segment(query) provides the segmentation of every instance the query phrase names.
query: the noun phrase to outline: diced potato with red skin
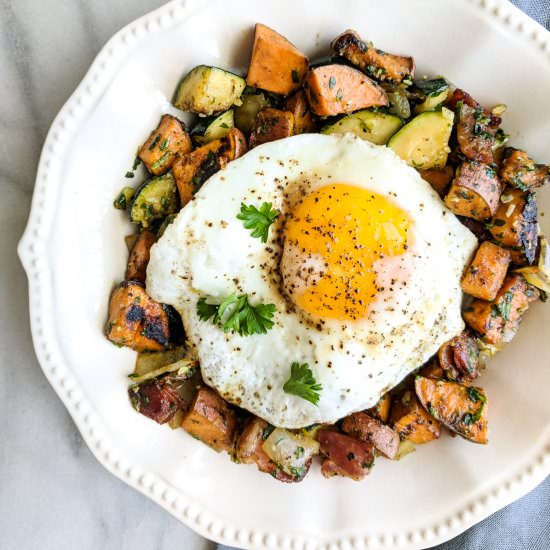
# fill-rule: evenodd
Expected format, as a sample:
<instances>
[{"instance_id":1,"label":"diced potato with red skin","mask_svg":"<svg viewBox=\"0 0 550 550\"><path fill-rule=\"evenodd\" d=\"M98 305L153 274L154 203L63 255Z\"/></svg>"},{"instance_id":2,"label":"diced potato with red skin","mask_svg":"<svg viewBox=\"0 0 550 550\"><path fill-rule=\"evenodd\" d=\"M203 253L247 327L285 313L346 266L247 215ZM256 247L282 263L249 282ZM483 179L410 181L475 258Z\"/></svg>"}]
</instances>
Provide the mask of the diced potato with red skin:
<instances>
[{"instance_id":1,"label":"diced potato with red skin","mask_svg":"<svg viewBox=\"0 0 550 550\"><path fill-rule=\"evenodd\" d=\"M408 57L390 54L374 47L371 43L366 43L362 41L357 32L352 30L347 30L334 39L331 46L335 51L360 69L371 76L379 80L399 83L406 79L413 79L415 71L415 63L413 57Z\"/></svg>"},{"instance_id":2,"label":"diced potato with red skin","mask_svg":"<svg viewBox=\"0 0 550 550\"><path fill-rule=\"evenodd\" d=\"M227 140L217 139L196 149L192 152L187 154L178 156L173 165L173 173L178 189L182 208L190 201L193 195L208 178L227 165L227 160L223 153L229 150L229 144Z\"/></svg>"},{"instance_id":3,"label":"diced potato with red skin","mask_svg":"<svg viewBox=\"0 0 550 550\"><path fill-rule=\"evenodd\" d=\"M357 412L345 418L342 424L342 430L346 433L360 440L371 444L383 455L391 459L395 458L399 445L400 439L399 434L390 427L362 412Z\"/></svg>"},{"instance_id":4,"label":"diced potato with red skin","mask_svg":"<svg viewBox=\"0 0 550 550\"><path fill-rule=\"evenodd\" d=\"M433 168L419 171L423 179L427 181L442 199L445 196L455 173L453 166L447 165L443 168Z\"/></svg>"},{"instance_id":5,"label":"diced potato with red skin","mask_svg":"<svg viewBox=\"0 0 550 550\"><path fill-rule=\"evenodd\" d=\"M139 234L130 252L126 272L126 280L137 280L144 283L146 278L146 271L150 256L150 250L156 239L156 234L148 230L144 229Z\"/></svg>"},{"instance_id":6,"label":"diced potato with red skin","mask_svg":"<svg viewBox=\"0 0 550 550\"><path fill-rule=\"evenodd\" d=\"M160 424L164 424L172 419L178 410L181 410L184 404L178 392L170 383L169 379L165 378L148 380L140 384L136 384L130 387L128 391L131 403L136 411Z\"/></svg>"},{"instance_id":7,"label":"diced potato with red skin","mask_svg":"<svg viewBox=\"0 0 550 550\"><path fill-rule=\"evenodd\" d=\"M483 337L485 342L497 346L511 340L517 331L522 315L528 308L529 303L539 298L539 292L533 287L519 274L512 274L507 276L494 301L490 302L477 299L473 300L463 313L464 319L469 326Z\"/></svg>"},{"instance_id":8,"label":"diced potato with red skin","mask_svg":"<svg viewBox=\"0 0 550 550\"><path fill-rule=\"evenodd\" d=\"M307 56L301 52L284 37L272 29L257 22L255 29L255 33L251 59L246 80L247 85L283 95L287 95L300 88L308 70L309 62Z\"/></svg>"},{"instance_id":9,"label":"diced potato with red skin","mask_svg":"<svg viewBox=\"0 0 550 550\"><path fill-rule=\"evenodd\" d=\"M249 140L250 148L269 142L291 136L294 132L294 115L290 112L272 108L264 108L257 114Z\"/></svg>"},{"instance_id":10,"label":"diced potato with red skin","mask_svg":"<svg viewBox=\"0 0 550 550\"><path fill-rule=\"evenodd\" d=\"M358 70L345 65L332 64L318 67L310 70L304 87L311 111L315 114L322 116L330 116L345 113L376 106L387 106L389 102L386 92L376 83Z\"/></svg>"},{"instance_id":11,"label":"diced potato with red skin","mask_svg":"<svg viewBox=\"0 0 550 550\"><path fill-rule=\"evenodd\" d=\"M490 242L486 241L480 245L472 262L466 271L461 281L461 288L465 293L477 298L490 301L494 300L504 280L510 263L511 257L509 251Z\"/></svg>"},{"instance_id":12,"label":"diced potato with red skin","mask_svg":"<svg viewBox=\"0 0 550 550\"><path fill-rule=\"evenodd\" d=\"M457 140L461 151L468 159L481 162L486 164L490 164L494 162L494 155L493 151L495 144L495 136L497 128L491 126L491 117L487 115L483 109L476 109L466 104L462 104L457 110Z\"/></svg>"},{"instance_id":13,"label":"diced potato with red skin","mask_svg":"<svg viewBox=\"0 0 550 550\"><path fill-rule=\"evenodd\" d=\"M294 125L293 134L298 135L298 134L315 132L316 128L316 124L312 114L311 113L304 90L299 90L285 100L284 106L284 110L292 113L294 117Z\"/></svg>"},{"instance_id":14,"label":"diced potato with red skin","mask_svg":"<svg viewBox=\"0 0 550 550\"><path fill-rule=\"evenodd\" d=\"M501 201L489 225L489 230L496 241L503 246L514 250L520 254L512 254L512 263L519 265L532 265L536 257L538 232L538 210L535 195L529 192L525 192L519 189L507 189L505 194L506 202Z\"/></svg>"},{"instance_id":15,"label":"diced potato with red skin","mask_svg":"<svg viewBox=\"0 0 550 550\"><path fill-rule=\"evenodd\" d=\"M497 128L501 125L502 121L501 117L492 113L492 112L485 108L468 93L461 89L457 88L454 91L446 102L446 106L451 109L455 110L460 102L468 106L477 110L482 110L486 116L490 119L489 125L493 128Z\"/></svg>"},{"instance_id":16,"label":"diced potato with red skin","mask_svg":"<svg viewBox=\"0 0 550 550\"><path fill-rule=\"evenodd\" d=\"M550 170L548 166L541 164L536 164L524 151L510 148L505 151L505 156L500 169L500 176L502 180L512 187L518 188L524 191L539 188L550 183Z\"/></svg>"},{"instance_id":17,"label":"diced potato with red skin","mask_svg":"<svg viewBox=\"0 0 550 550\"><path fill-rule=\"evenodd\" d=\"M212 389L205 387L200 387L193 401L182 422L182 427L191 435L217 451L233 452L238 426L238 419L232 408Z\"/></svg>"},{"instance_id":18,"label":"diced potato with red skin","mask_svg":"<svg viewBox=\"0 0 550 550\"><path fill-rule=\"evenodd\" d=\"M235 458L237 462L248 464L256 464L257 468L262 472L268 473L278 480L289 483L302 480L304 476L298 479L286 473L273 462L265 452L262 446L265 439L267 438L269 429L273 429L266 421L254 416L249 419L237 440Z\"/></svg>"},{"instance_id":19,"label":"diced potato with red skin","mask_svg":"<svg viewBox=\"0 0 550 550\"><path fill-rule=\"evenodd\" d=\"M374 446L344 434L328 429L320 429L317 435L317 438L320 444L320 451L326 458L322 466L322 474L326 477L331 477L337 475L348 477L355 480L361 480L370 472L374 464L375 456Z\"/></svg>"},{"instance_id":20,"label":"diced potato with red skin","mask_svg":"<svg viewBox=\"0 0 550 550\"><path fill-rule=\"evenodd\" d=\"M123 281L113 291L110 298L106 335L109 340L118 345L123 345L131 348L138 352L147 351L158 351L164 349L169 343L169 320L166 312L162 306L147 295L142 284L136 281Z\"/></svg>"},{"instance_id":21,"label":"diced potato with red skin","mask_svg":"<svg viewBox=\"0 0 550 550\"><path fill-rule=\"evenodd\" d=\"M423 444L434 440L440 438L440 423L435 419L429 415L421 405L413 391L407 389L402 393L395 396L392 401L392 406L390 418L390 424L402 439L406 439L416 444Z\"/></svg>"},{"instance_id":22,"label":"diced potato with red skin","mask_svg":"<svg viewBox=\"0 0 550 550\"><path fill-rule=\"evenodd\" d=\"M415 390L420 401L429 413L451 430L472 442L482 444L487 444L487 417L488 409L487 396L482 388L464 385L456 382L430 379L417 376L415 380Z\"/></svg>"},{"instance_id":23,"label":"diced potato with red skin","mask_svg":"<svg viewBox=\"0 0 550 550\"><path fill-rule=\"evenodd\" d=\"M166 114L162 116L158 126L150 135L139 151L138 155L146 167L149 172L155 175L160 175L166 172L172 167L177 153L186 154L192 150L192 145L190 137L183 122L171 115Z\"/></svg>"},{"instance_id":24,"label":"diced potato with red skin","mask_svg":"<svg viewBox=\"0 0 550 550\"><path fill-rule=\"evenodd\" d=\"M458 381L463 381L472 380L478 377L479 373L478 369L479 363L479 347L476 337L467 329L443 345L438 352L439 363L447 378ZM432 378L421 371L419 375ZM443 376L438 377L443 379Z\"/></svg>"},{"instance_id":25,"label":"diced potato with red skin","mask_svg":"<svg viewBox=\"0 0 550 550\"><path fill-rule=\"evenodd\" d=\"M377 419L385 423L388 421L390 413L391 403L391 396L389 392L383 395L379 400L375 406L365 411L368 414L372 417Z\"/></svg>"},{"instance_id":26,"label":"diced potato with red skin","mask_svg":"<svg viewBox=\"0 0 550 550\"><path fill-rule=\"evenodd\" d=\"M501 186L494 170L490 167L480 163L465 161L458 168L450 189L445 199L446 206L455 214L473 218L477 220L484 220L495 214L499 206L499 200L501 193Z\"/></svg>"}]
</instances>

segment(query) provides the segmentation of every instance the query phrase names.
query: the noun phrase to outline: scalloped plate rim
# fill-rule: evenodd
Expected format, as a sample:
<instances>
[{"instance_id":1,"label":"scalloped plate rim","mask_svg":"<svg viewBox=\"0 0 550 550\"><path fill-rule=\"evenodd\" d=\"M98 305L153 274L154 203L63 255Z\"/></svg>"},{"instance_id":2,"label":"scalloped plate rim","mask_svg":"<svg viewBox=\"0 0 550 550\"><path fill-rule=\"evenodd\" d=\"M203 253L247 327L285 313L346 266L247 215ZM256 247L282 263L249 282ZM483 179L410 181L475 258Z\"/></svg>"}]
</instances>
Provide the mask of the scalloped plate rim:
<instances>
[{"instance_id":1,"label":"scalloped plate rim","mask_svg":"<svg viewBox=\"0 0 550 550\"><path fill-rule=\"evenodd\" d=\"M44 236L38 229L43 229L46 201L55 198L55 187L44 185L55 168L55 158L64 156L62 134L75 127L73 120L86 115L86 102L90 104L101 95L101 90L108 86L108 81L102 83L98 75L110 68L111 72L124 57L117 55L154 29L170 20L178 21L196 8L200 9L209 0L174 0L133 21L114 34L97 55L83 79L55 117L45 140L39 162L29 218L18 246L18 253L29 280L29 304L32 338L38 360L47 379L64 404L94 456L111 473L156 502L183 523L201 535L221 543L246 548L277 548L281 545L296 548L346 548L350 545L371 548L386 547L391 540L401 548L415 550L435 545L450 539L532 490L550 474L550 439L543 444L543 451L535 460L517 471L500 485L456 513L454 517L430 526L422 525L404 535L395 533L374 534L367 531L325 537L283 536L255 531L237 531L205 509L201 509L155 474L145 471L117 452L116 447L102 432L101 422L71 374L71 368L63 360L55 339L48 340L48 328L42 317L55 315L48 302L50 288L49 265L43 250ZM548 54L550 50L550 32L530 18L507 0L453 0L475 5L477 9L490 13L507 32L522 35Z\"/></svg>"}]
</instances>

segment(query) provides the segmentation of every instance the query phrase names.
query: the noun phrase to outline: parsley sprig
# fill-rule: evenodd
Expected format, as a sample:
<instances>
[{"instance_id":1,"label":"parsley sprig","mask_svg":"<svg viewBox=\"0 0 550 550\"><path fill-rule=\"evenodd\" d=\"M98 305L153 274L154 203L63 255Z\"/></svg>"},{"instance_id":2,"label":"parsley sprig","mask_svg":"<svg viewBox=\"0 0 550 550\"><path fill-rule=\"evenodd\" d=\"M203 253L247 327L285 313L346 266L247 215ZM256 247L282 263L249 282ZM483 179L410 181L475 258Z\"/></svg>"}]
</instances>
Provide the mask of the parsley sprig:
<instances>
[{"instance_id":1,"label":"parsley sprig","mask_svg":"<svg viewBox=\"0 0 550 550\"><path fill-rule=\"evenodd\" d=\"M237 332L242 336L246 336L254 334L264 334L272 327L274 323L272 319L276 309L275 304L265 304L251 305L248 300L248 294L241 295L231 294L222 300L220 304L211 303L209 298L201 297L197 303L197 312L201 321L207 321L211 319L214 324L220 324L225 332Z\"/></svg>"},{"instance_id":2,"label":"parsley sprig","mask_svg":"<svg viewBox=\"0 0 550 550\"><path fill-rule=\"evenodd\" d=\"M322 385L317 383L309 366L307 363L301 365L297 362L293 362L291 366L291 376L284 384L283 389L285 392L302 398L310 402L315 405L317 405L320 397L319 393L322 389Z\"/></svg>"},{"instance_id":3,"label":"parsley sprig","mask_svg":"<svg viewBox=\"0 0 550 550\"><path fill-rule=\"evenodd\" d=\"M245 228L252 230L251 236L255 238L260 238L263 243L267 243L269 228L273 223L279 214L278 210L272 209L272 203L264 202L259 209L253 205L246 205L242 202L240 212L237 216L237 219L242 220Z\"/></svg>"}]
</instances>

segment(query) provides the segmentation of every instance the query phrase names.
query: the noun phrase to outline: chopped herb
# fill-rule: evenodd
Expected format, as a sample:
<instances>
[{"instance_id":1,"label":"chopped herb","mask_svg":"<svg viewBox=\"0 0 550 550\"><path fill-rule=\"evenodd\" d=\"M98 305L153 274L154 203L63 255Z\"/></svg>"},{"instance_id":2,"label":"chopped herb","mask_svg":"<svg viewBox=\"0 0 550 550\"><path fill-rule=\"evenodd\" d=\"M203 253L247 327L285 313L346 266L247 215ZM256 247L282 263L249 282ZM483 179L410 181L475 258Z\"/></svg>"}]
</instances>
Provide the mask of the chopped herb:
<instances>
[{"instance_id":1,"label":"chopped herb","mask_svg":"<svg viewBox=\"0 0 550 550\"><path fill-rule=\"evenodd\" d=\"M294 477L301 478L305 475L306 471L306 467L305 466L300 468L291 466L289 470Z\"/></svg>"},{"instance_id":2,"label":"chopped herb","mask_svg":"<svg viewBox=\"0 0 550 550\"><path fill-rule=\"evenodd\" d=\"M518 173L520 174L517 174L512 177L512 181L513 185L521 190L526 191L530 190L528 186L524 184L521 178L522 177L522 173Z\"/></svg>"},{"instance_id":3,"label":"chopped herb","mask_svg":"<svg viewBox=\"0 0 550 550\"><path fill-rule=\"evenodd\" d=\"M297 70L293 69L291 71L291 76L293 83L294 83L298 84L300 81L299 76Z\"/></svg>"},{"instance_id":4,"label":"chopped herb","mask_svg":"<svg viewBox=\"0 0 550 550\"><path fill-rule=\"evenodd\" d=\"M430 403L428 406L428 411L431 416L437 419L437 411Z\"/></svg>"},{"instance_id":5,"label":"chopped herb","mask_svg":"<svg viewBox=\"0 0 550 550\"><path fill-rule=\"evenodd\" d=\"M134 177L134 173L130 171L129 171L125 173L125 178L132 178Z\"/></svg>"},{"instance_id":6,"label":"chopped herb","mask_svg":"<svg viewBox=\"0 0 550 550\"><path fill-rule=\"evenodd\" d=\"M294 454L295 458L299 459L300 458L304 456L305 452L305 451L304 447L300 446L299 446L295 449Z\"/></svg>"},{"instance_id":7,"label":"chopped herb","mask_svg":"<svg viewBox=\"0 0 550 550\"><path fill-rule=\"evenodd\" d=\"M336 100L341 101L343 98L343 91L340 89L339 89L336 94Z\"/></svg>"},{"instance_id":8,"label":"chopped herb","mask_svg":"<svg viewBox=\"0 0 550 550\"><path fill-rule=\"evenodd\" d=\"M156 161L151 165L151 170L155 170L163 166L165 163L169 155L169 151L167 151Z\"/></svg>"},{"instance_id":9,"label":"chopped herb","mask_svg":"<svg viewBox=\"0 0 550 550\"><path fill-rule=\"evenodd\" d=\"M169 144L169 139L167 138L165 138L160 145L160 150L164 151L164 150L168 148Z\"/></svg>"},{"instance_id":10,"label":"chopped herb","mask_svg":"<svg viewBox=\"0 0 550 550\"><path fill-rule=\"evenodd\" d=\"M133 167L132 165L132 170L135 171L141 163L141 159L138 157L140 156L136 156L134 160Z\"/></svg>"},{"instance_id":11,"label":"chopped herb","mask_svg":"<svg viewBox=\"0 0 550 550\"><path fill-rule=\"evenodd\" d=\"M492 223L493 225L494 226L501 227L505 225L506 225L506 221L501 219L494 219Z\"/></svg>"},{"instance_id":12,"label":"chopped herb","mask_svg":"<svg viewBox=\"0 0 550 550\"><path fill-rule=\"evenodd\" d=\"M331 90L335 87L336 83L336 78L333 76L331 76L329 80L329 89L331 89Z\"/></svg>"},{"instance_id":13,"label":"chopped herb","mask_svg":"<svg viewBox=\"0 0 550 550\"><path fill-rule=\"evenodd\" d=\"M458 191L458 196L463 199L468 201L472 200L472 196L471 195L464 191Z\"/></svg>"},{"instance_id":14,"label":"chopped herb","mask_svg":"<svg viewBox=\"0 0 550 550\"><path fill-rule=\"evenodd\" d=\"M539 289L540 296L540 300L544 303L547 301L548 297L548 296L547 292L541 289Z\"/></svg>"},{"instance_id":15,"label":"chopped herb","mask_svg":"<svg viewBox=\"0 0 550 550\"><path fill-rule=\"evenodd\" d=\"M487 402L486 401L486 397L478 391L475 387L471 386L470 386L466 388L466 393L469 400L475 403L479 402L480 401L483 403Z\"/></svg>"},{"instance_id":16,"label":"chopped herb","mask_svg":"<svg viewBox=\"0 0 550 550\"><path fill-rule=\"evenodd\" d=\"M242 336L246 336L254 334L264 334L272 327L274 323L272 319L276 309L275 304L259 304L254 306L249 303L247 294L240 295L232 294L222 300L220 304L208 303L206 297L201 297L197 303L197 314L202 321L207 321L211 319L214 324L220 324L224 332L236 332Z\"/></svg>"},{"instance_id":17,"label":"chopped herb","mask_svg":"<svg viewBox=\"0 0 550 550\"><path fill-rule=\"evenodd\" d=\"M236 217L240 220L242 220L245 228L251 230L251 236L255 238L260 238L262 243L267 243L268 237L269 229L279 215L278 211L272 208L272 203L264 202L259 209L252 205L246 205L242 202L240 212Z\"/></svg>"},{"instance_id":18,"label":"chopped herb","mask_svg":"<svg viewBox=\"0 0 550 550\"><path fill-rule=\"evenodd\" d=\"M157 134L157 135L151 143L148 148L149 151L152 151L156 146L159 142L161 137L160 134Z\"/></svg>"},{"instance_id":19,"label":"chopped herb","mask_svg":"<svg viewBox=\"0 0 550 550\"><path fill-rule=\"evenodd\" d=\"M498 305L498 309L501 316L505 321L509 321L510 319L509 317L511 309L511 303L513 299L513 292L509 291L505 293L502 301Z\"/></svg>"},{"instance_id":20,"label":"chopped herb","mask_svg":"<svg viewBox=\"0 0 550 550\"><path fill-rule=\"evenodd\" d=\"M220 127L226 129L230 128L229 127L227 123L224 122L220 124Z\"/></svg>"},{"instance_id":21,"label":"chopped herb","mask_svg":"<svg viewBox=\"0 0 550 550\"><path fill-rule=\"evenodd\" d=\"M354 460L355 458L355 456L353 452L351 452L347 454L347 457L348 461Z\"/></svg>"},{"instance_id":22,"label":"chopped herb","mask_svg":"<svg viewBox=\"0 0 550 550\"><path fill-rule=\"evenodd\" d=\"M309 366L307 363L301 365L297 362L293 362L291 366L291 373L290 377L284 384L283 389L286 393L298 396L310 402L315 405L317 405L320 397L319 393L322 389L322 385L317 383Z\"/></svg>"}]
</instances>

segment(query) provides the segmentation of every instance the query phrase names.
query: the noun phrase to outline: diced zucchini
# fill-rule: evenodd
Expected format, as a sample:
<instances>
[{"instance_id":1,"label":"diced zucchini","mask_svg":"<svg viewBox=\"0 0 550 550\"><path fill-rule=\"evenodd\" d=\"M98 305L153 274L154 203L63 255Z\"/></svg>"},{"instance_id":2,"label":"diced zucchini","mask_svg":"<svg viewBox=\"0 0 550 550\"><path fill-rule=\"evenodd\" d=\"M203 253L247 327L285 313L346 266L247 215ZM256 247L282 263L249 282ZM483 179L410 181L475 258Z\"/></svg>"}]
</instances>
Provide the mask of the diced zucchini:
<instances>
[{"instance_id":1,"label":"diced zucchini","mask_svg":"<svg viewBox=\"0 0 550 550\"><path fill-rule=\"evenodd\" d=\"M349 115L345 116L336 122L326 126L321 129L321 134L341 134L349 132L360 138L371 142L378 145L385 145L392 135L396 133L403 124L400 118L390 114L368 110L361 110Z\"/></svg>"},{"instance_id":2,"label":"diced zucchini","mask_svg":"<svg viewBox=\"0 0 550 550\"><path fill-rule=\"evenodd\" d=\"M200 65L191 70L180 83L175 94L174 105L181 110L207 115L212 115L228 109L233 105L237 103L246 85L244 78L219 68Z\"/></svg>"},{"instance_id":3,"label":"diced zucchini","mask_svg":"<svg viewBox=\"0 0 550 550\"><path fill-rule=\"evenodd\" d=\"M130 204L130 202L134 195L136 191L131 187L125 186L120 192L117 197L114 201L113 206L117 209L126 210Z\"/></svg>"},{"instance_id":4,"label":"diced zucchini","mask_svg":"<svg viewBox=\"0 0 550 550\"><path fill-rule=\"evenodd\" d=\"M163 218L178 211L180 203L177 187L171 171L163 175L151 178L145 181L136 192L130 210L130 218L133 223L139 223L145 228L149 227L154 220Z\"/></svg>"},{"instance_id":5,"label":"diced zucchini","mask_svg":"<svg viewBox=\"0 0 550 550\"><path fill-rule=\"evenodd\" d=\"M246 134L250 133L253 127L256 116L263 108L272 106L269 98L263 93L251 93L243 96L241 105L235 108L234 113L234 122L236 127Z\"/></svg>"},{"instance_id":6,"label":"diced zucchini","mask_svg":"<svg viewBox=\"0 0 550 550\"><path fill-rule=\"evenodd\" d=\"M417 169L441 168L445 166L450 149L449 144L455 114L444 106L441 111L428 111L417 116L404 126L389 140L388 145L399 156L410 165Z\"/></svg>"},{"instance_id":7,"label":"diced zucchini","mask_svg":"<svg viewBox=\"0 0 550 550\"><path fill-rule=\"evenodd\" d=\"M313 456L319 453L319 443L311 438L302 435L298 433L294 433L282 428L275 428L262 444L262 448L271 460L281 467L288 474L300 478L304 476L307 471L307 465Z\"/></svg>"},{"instance_id":8,"label":"diced zucchini","mask_svg":"<svg viewBox=\"0 0 550 550\"><path fill-rule=\"evenodd\" d=\"M536 266L531 266L518 269L516 271L522 274L527 281L529 283L547 293L550 293L550 246L546 238L542 237L540 239L540 247L538 261Z\"/></svg>"},{"instance_id":9,"label":"diced zucchini","mask_svg":"<svg viewBox=\"0 0 550 550\"><path fill-rule=\"evenodd\" d=\"M217 139L225 137L234 126L234 113L233 108L217 116L200 120L194 127L191 132L192 140L199 145L203 145Z\"/></svg>"},{"instance_id":10,"label":"diced zucchini","mask_svg":"<svg viewBox=\"0 0 550 550\"><path fill-rule=\"evenodd\" d=\"M141 375L138 375L134 373L129 376L135 384L139 384L143 382L166 374L173 373L183 379L191 378L198 368L198 364L196 361L188 359L182 359L178 361L158 368Z\"/></svg>"},{"instance_id":11,"label":"diced zucchini","mask_svg":"<svg viewBox=\"0 0 550 550\"><path fill-rule=\"evenodd\" d=\"M187 353L183 346L164 351L154 352L144 352L138 353L136 360L135 368L133 373L135 377L141 376L167 365L175 363L183 359Z\"/></svg>"},{"instance_id":12,"label":"diced zucchini","mask_svg":"<svg viewBox=\"0 0 550 550\"><path fill-rule=\"evenodd\" d=\"M387 91L387 93L389 104L388 112L404 120L410 118L411 114L411 109L406 90L403 87L399 86L390 91Z\"/></svg>"},{"instance_id":13,"label":"diced zucchini","mask_svg":"<svg viewBox=\"0 0 550 550\"><path fill-rule=\"evenodd\" d=\"M415 106L414 113L419 114L428 111L432 111L436 109L446 101L450 95L451 91L448 82L443 78L438 78L434 79L416 82L416 86L426 95L425 101Z\"/></svg>"}]
</instances>

